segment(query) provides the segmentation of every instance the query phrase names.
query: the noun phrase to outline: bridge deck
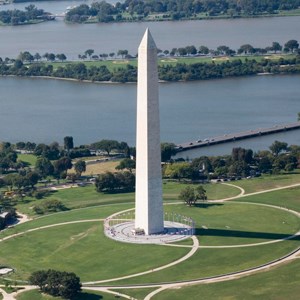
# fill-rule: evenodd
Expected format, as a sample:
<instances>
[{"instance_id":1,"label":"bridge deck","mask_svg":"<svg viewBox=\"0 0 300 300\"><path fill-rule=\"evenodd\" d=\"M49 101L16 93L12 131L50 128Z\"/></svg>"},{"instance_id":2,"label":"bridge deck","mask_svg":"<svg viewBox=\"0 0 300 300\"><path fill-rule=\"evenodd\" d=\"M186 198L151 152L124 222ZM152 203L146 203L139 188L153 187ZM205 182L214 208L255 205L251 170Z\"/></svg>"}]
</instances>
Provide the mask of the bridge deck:
<instances>
[{"instance_id":1,"label":"bridge deck","mask_svg":"<svg viewBox=\"0 0 300 300\"><path fill-rule=\"evenodd\" d=\"M259 136L272 134L291 130L300 129L300 122L297 122L289 124L281 125L277 125L273 127L269 128L261 128L253 130L243 132L227 134L220 136L209 138L204 140L200 140L189 142L178 144L177 147L178 152L207 146L230 142L238 140L246 139Z\"/></svg>"}]
</instances>

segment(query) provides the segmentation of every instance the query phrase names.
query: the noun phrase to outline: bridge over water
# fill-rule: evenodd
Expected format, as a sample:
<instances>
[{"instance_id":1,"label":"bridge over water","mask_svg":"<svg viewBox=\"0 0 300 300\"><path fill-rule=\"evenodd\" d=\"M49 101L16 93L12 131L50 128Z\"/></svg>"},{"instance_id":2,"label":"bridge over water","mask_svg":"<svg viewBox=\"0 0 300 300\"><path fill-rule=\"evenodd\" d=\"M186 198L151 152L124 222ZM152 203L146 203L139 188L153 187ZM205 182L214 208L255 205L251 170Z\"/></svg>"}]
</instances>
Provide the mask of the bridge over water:
<instances>
[{"instance_id":1,"label":"bridge over water","mask_svg":"<svg viewBox=\"0 0 300 300\"><path fill-rule=\"evenodd\" d=\"M281 132L293 130L300 129L300 122L296 122L290 124L278 125L268 128L262 128L236 133L226 134L221 136L213 137L202 140L193 141L179 144L177 146L177 151L179 152L202 147L224 143L226 143L249 138L272 134Z\"/></svg>"}]
</instances>

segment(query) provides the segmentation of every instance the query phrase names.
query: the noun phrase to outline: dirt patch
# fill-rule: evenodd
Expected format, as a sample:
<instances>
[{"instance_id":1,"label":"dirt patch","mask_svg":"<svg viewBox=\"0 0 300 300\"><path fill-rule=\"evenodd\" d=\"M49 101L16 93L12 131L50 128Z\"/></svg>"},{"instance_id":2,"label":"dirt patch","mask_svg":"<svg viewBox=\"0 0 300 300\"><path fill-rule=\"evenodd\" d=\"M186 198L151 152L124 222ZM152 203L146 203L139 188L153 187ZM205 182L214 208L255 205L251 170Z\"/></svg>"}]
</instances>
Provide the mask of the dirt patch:
<instances>
[{"instance_id":1,"label":"dirt patch","mask_svg":"<svg viewBox=\"0 0 300 300\"><path fill-rule=\"evenodd\" d=\"M127 64L130 62L127 60L117 60L119 61L116 60L112 62L114 63L112 64Z\"/></svg>"}]
</instances>

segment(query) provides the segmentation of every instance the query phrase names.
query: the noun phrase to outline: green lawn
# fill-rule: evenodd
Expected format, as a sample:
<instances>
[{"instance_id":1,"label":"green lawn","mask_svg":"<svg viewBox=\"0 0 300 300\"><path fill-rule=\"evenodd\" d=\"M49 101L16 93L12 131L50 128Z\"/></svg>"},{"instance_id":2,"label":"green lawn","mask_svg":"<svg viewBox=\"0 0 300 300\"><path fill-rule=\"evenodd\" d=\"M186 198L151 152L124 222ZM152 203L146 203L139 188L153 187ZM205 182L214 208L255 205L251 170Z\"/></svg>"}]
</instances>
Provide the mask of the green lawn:
<instances>
[{"instance_id":1,"label":"green lawn","mask_svg":"<svg viewBox=\"0 0 300 300\"><path fill-rule=\"evenodd\" d=\"M260 177L248 179L237 181L232 182L232 184L242 187L245 191L247 193L251 193L270 189L275 188L286 186L298 183L300 183L300 173L298 172L296 173L291 174L271 175L264 175Z\"/></svg>"},{"instance_id":2,"label":"green lawn","mask_svg":"<svg viewBox=\"0 0 300 300\"><path fill-rule=\"evenodd\" d=\"M287 211L260 205L264 203L289 208L300 212L300 188L293 188L244 197L226 203L198 203L196 207L189 207L183 204L176 204L180 190L185 187L185 183L167 182L163 185L165 205L165 212L173 212L193 218L196 222L196 233L201 246L192 257L176 266L135 278L113 282L112 285L154 283L194 279L225 274L257 266L272 261L289 253L300 246L300 239L282 241L275 243L248 247L218 248L204 248L208 246L216 246L249 244L277 240L293 234L300 229L300 219ZM116 242L105 237L103 233L103 221L95 221L59 226L27 233L0 243L0 264L15 268L15 273L8 276L12 279L26 279L33 270L52 268L76 273L83 282L112 278L152 269L178 259L190 251L190 248L184 248L150 245L136 245ZM297 271L299 259L291 264L287 264L270 271L237 280L216 284L196 286L162 292L155 299L195 299L202 294L204 299L255 299L284 299L285 291L290 299L300 292L295 283L300 280ZM19 232L51 224L79 220L102 219L116 212L134 207L134 194L98 194L93 186L88 187L68 189L53 193L50 197L60 200L71 210L41 217L1 232L0 238ZM243 187L249 193L275 187L284 186L299 182L300 174L287 175L265 176L248 180L237 181L232 183ZM218 184L205 184L205 188L209 199L218 199L238 195L241 191L234 187ZM127 290L117 290L142 300L152 289L143 289ZM44 298L37 292L28 292L20 295L18 299L42 300L51 298ZM101 294L100 298L93 293L81 295L83 300L110 299L115 296ZM30 206L43 200L27 201L18 205L25 211L30 211ZM178 243L182 245L191 245L191 239ZM247 295L243 298L240 290L245 290ZM220 294L224 298L218 298Z\"/></svg>"},{"instance_id":3,"label":"green lawn","mask_svg":"<svg viewBox=\"0 0 300 300\"><path fill-rule=\"evenodd\" d=\"M210 300L222 300L226 299L235 300L251 300L258 299L271 300L294 299L298 299L300 294L300 271L300 261L299 259L279 267L272 269L267 272L263 272L240 279L217 283L196 285L188 287L183 287L179 289L170 289L162 292L153 297L153 299L162 299L166 300L183 299L198 300L201 294L201 299Z\"/></svg>"},{"instance_id":4,"label":"green lawn","mask_svg":"<svg viewBox=\"0 0 300 300\"><path fill-rule=\"evenodd\" d=\"M38 157L32 154L18 154L18 160L20 160L26 163L31 166L35 166L37 158Z\"/></svg>"},{"instance_id":5,"label":"green lawn","mask_svg":"<svg viewBox=\"0 0 300 300\"><path fill-rule=\"evenodd\" d=\"M114 295L106 293L90 291L82 291L78 296L72 300L110 300L117 299ZM63 298L59 297L53 297L48 295L42 294L37 290L32 290L20 294L17 296L17 300L63 300Z\"/></svg>"},{"instance_id":6,"label":"green lawn","mask_svg":"<svg viewBox=\"0 0 300 300\"><path fill-rule=\"evenodd\" d=\"M100 193L97 192L94 185L84 187L70 188L52 192L45 199L56 199L62 202L67 209L74 209L107 204L130 203L134 203L135 199L134 193L114 193L116 194ZM208 199L215 200L238 195L241 191L234 187L216 184L207 184L204 186L207 191ZM178 196L181 190L186 187L186 183L168 182L163 185L163 196L165 201L178 201ZM17 203L17 208L19 211L32 216L35 215L32 209L32 206L37 205L46 200L36 200L35 198L25 197L22 202Z\"/></svg>"},{"instance_id":7,"label":"green lawn","mask_svg":"<svg viewBox=\"0 0 300 300\"><path fill-rule=\"evenodd\" d=\"M151 292L157 288L141 288L139 289L111 289L114 291L119 292L119 293L128 295L135 298L135 299L142 300L144 299L146 295L147 295Z\"/></svg>"},{"instance_id":8,"label":"green lawn","mask_svg":"<svg viewBox=\"0 0 300 300\"><path fill-rule=\"evenodd\" d=\"M240 198L234 201L244 202L263 203L264 203L278 206L294 210L300 212L300 202L299 198L300 192L300 187L293 187L295 188L290 188L278 191L276 191L265 193L260 194L247 197Z\"/></svg>"},{"instance_id":9,"label":"green lawn","mask_svg":"<svg viewBox=\"0 0 300 300\"><path fill-rule=\"evenodd\" d=\"M157 63L161 66L166 65L172 65L178 63L192 64L199 63L212 63L213 60L216 63L221 63L225 60L218 58L214 60L210 57L203 57L173 57L159 58ZM116 60L93 61L80 61L88 67L93 66L101 67L99 66L105 66L111 71L117 70L119 68L124 68L128 65L137 66L137 59L131 59L129 60L125 59L114 59ZM260 56L254 55L252 56L242 56L228 57L229 61L240 59L244 61L247 59L254 59L260 61L266 56ZM53 68L56 69L60 66L67 66L65 65L75 63L73 62L55 62L51 63L47 62L47 64L53 65ZM278 60L281 56L290 58L295 56L293 55L280 54L276 55L266 55L271 59Z\"/></svg>"},{"instance_id":10,"label":"green lawn","mask_svg":"<svg viewBox=\"0 0 300 300\"><path fill-rule=\"evenodd\" d=\"M247 269L269 262L290 252L300 246L300 240L290 240L275 244L263 245L250 247L238 248L230 248L210 249L204 248L200 249L189 259L180 264L161 271L130 279L119 281L112 283L117 285L126 284L138 284L166 282L203 278L211 276L215 276Z\"/></svg>"},{"instance_id":11,"label":"green lawn","mask_svg":"<svg viewBox=\"0 0 300 300\"><path fill-rule=\"evenodd\" d=\"M32 271L51 268L63 271L74 272L84 281L99 280L132 274L143 271L152 269L178 259L186 254L190 248L179 248L165 247L154 245L136 245L116 242L104 236L102 222L90 222L55 227L33 232L1 242L0 255L0 265L10 266L15 269L15 273L11 277L26 280ZM16 255L16 249L22 249L22 255Z\"/></svg>"},{"instance_id":12,"label":"green lawn","mask_svg":"<svg viewBox=\"0 0 300 300\"><path fill-rule=\"evenodd\" d=\"M181 212L179 213L185 216L188 216L194 219L196 223L196 233L202 246L215 246L224 245L249 244L281 239L294 234L300 230L300 219L296 216L288 212L273 208L255 205L240 203L223 203L221 204L206 204L195 207L190 207L183 205L171 205L165 207L165 211Z\"/></svg>"}]
</instances>

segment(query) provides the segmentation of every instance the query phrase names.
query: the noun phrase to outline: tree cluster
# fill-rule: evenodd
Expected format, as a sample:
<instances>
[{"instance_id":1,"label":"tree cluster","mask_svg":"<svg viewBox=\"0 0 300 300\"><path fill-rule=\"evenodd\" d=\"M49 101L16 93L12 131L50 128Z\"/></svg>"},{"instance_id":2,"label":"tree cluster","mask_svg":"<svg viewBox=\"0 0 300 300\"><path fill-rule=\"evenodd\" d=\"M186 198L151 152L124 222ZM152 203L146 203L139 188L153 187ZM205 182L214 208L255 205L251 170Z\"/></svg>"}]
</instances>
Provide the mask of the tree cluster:
<instances>
[{"instance_id":1,"label":"tree cluster","mask_svg":"<svg viewBox=\"0 0 300 300\"><path fill-rule=\"evenodd\" d=\"M30 284L39 286L41 292L48 294L55 297L61 297L65 299L71 299L75 297L81 291L81 287L80 278L74 273L64 272L50 269L46 271L44 270L33 272L29 278Z\"/></svg>"},{"instance_id":2,"label":"tree cluster","mask_svg":"<svg viewBox=\"0 0 300 300\"><path fill-rule=\"evenodd\" d=\"M276 14L280 10L286 10L297 9L300 5L300 0L266 0L262 1L254 0L158 0L126 0L123 2L118 2L114 5L110 4L105 1L98 2L94 2L90 5L82 4L70 10L66 15L65 20L71 22L76 22L81 23L90 21L91 17L99 22L114 22L142 20L146 19L149 15L159 19L174 20L202 18L204 13L205 17L214 16L223 16L232 17L251 16L267 14Z\"/></svg>"},{"instance_id":3,"label":"tree cluster","mask_svg":"<svg viewBox=\"0 0 300 300\"><path fill-rule=\"evenodd\" d=\"M10 10L4 10L0 11L0 22L7 25L18 25L28 23L35 21L46 20L47 18L48 13L46 13L43 9L39 9L34 6L32 4L26 7L25 6L25 11L17 10L18 9Z\"/></svg>"},{"instance_id":4,"label":"tree cluster","mask_svg":"<svg viewBox=\"0 0 300 300\"><path fill-rule=\"evenodd\" d=\"M254 75L260 73L267 72L277 74L294 74L300 72L300 56L293 58L281 58L277 60L262 59L260 62L253 59L247 59L243 61L240 59L218 63L196 63L192 64L178 63L176 65L166 64L159 66L159 79L166 81L185 81L200 80L238 76ZM98 67L94 66L88 67L82 63L75 63L64 66L59 66L55 71L52 65L38 64L26 65L18 64L18 60L12 65L0 64L0 75L35 76L46 76L64 78L72 78L80 80L100 81L125 82L137 82L137 68L128 64L125 68L119 68L109 71L106 66L102 66Z\"/></svg>"},{"instance_id":5,"label":"tree cluster","mask_svg":"<svg viewBox=\"0 0 300 300\"><path fill-rule=\"evenodd\" d=\"M182 190L180 192L178 199L184 201L187 205L191 206L196 204L197 200L201 200L203 201L207 200L206 191L202 185L199 185L195 188L191 186L188 186Z\"/></svg>"},{"instance_id":6,"label":"tree cluster","mask_svg":"<svg viewBox=\"0 0 300 300\"><path fill-rule=\"evenodd\" d=\"M243 60L239 58L233 60L217 61L198 63L175 63L169 64L165 62L158 67L160 80L169 81L182 81L201 80L215 78L222 78L232 76L239 76L252 75L267 72L277 74L282 74L287 73L291 74L300 72L300 55L294 57L283 57L277 60L263 58L259 60L247 58ZM58 67L54 70L53 65L43 63L25 64L22 60L30 60L28 52L22 52L19 56L12 64L8 58L3 61L0 57L0 75L35 76L43 76L63 78L72 78L80 80L122 82L133 82L137 81L137 68L129 64L124 67L115 68L111 72L105 65L88 67L83 63L73 63ZM255 48L250 45L242 45L237 52L248 55L263 53L261 48ZM284 46L284 50L292 53L299 49L299 43L295 40L290 40ZM190 52L179 50L184 48L175 48L170 52L163 51L171 56L182 56L189 55ZM215 54L218 55L225 55L226 51L235 52L226 46L220 46ZM274 41L273 46L269 47L269 51L274 52L283 47ZM202 45L198 50L207 53ZM208 54L214 51L207 48Z\"/></svg>"},{"instance_id":7,"label":"tree cluster","mask_svg":"<svg viewBox=\"0 0 300 300\"><path fill-rule=\"evenodd\" d=\"M260 151L254 154L251 149L237 148L233 148L231 155L224 156L210 157L203 156L199 158L194 159L190 162L186 161L179 161L164 165L163 176L166 178L181 180L182 179L199 180L218 179L239 179L243 177L254 176L258 176L262 173L271 173L276 174L285 171L291 171L300 167L300 147L294 145L288 146L288 144L283 142L275 141L270 147L270 151Z\"/></svg>"},{"instance_id":8,"label":"tree cluster","mask_svg":"<svg viewBox=\"0 0 300 300\"><path fill-rule=\"evenodd\" d=\"M115 192L129 192L134 191L135 185L135 175L132 173L128 171L124 171L124 172L113 173L111 172L107 172L98 176L95 183L97 192L106 192L110 193Z\"/></svg>"},{"instance_id":9,"label":"tree cluster","mask_svg":"<svg viewBox=\"0 0 300 300\"><path fill-rule=\"evenodd\" d=\"M124 153L125 157L129 157L130 153L130 149L127 143L125 142L119 142L115 140L111 140L103 139L103 140L93 143L90 145L92 149L101 151L106 152L106 153L109 157L110 155L113 150Z\"/></svg>"}]
</instances>

